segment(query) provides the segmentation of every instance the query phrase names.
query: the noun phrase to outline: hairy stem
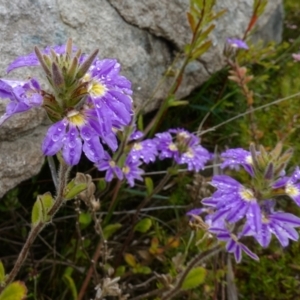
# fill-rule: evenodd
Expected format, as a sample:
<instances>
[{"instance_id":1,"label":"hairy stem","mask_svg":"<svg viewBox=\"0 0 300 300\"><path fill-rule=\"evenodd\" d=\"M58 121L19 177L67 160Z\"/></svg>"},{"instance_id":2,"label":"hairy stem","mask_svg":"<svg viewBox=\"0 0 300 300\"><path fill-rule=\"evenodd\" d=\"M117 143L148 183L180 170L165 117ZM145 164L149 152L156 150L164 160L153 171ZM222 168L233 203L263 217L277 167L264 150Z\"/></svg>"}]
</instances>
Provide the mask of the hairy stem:
<instances>
[{"instance_id":1,"label":"hairy stem","mask_svg":"<svg viewBox=\"0 0 300 300\"><path fill-rule=\"evenodd\" d=\"M22 249L13 268L7 277L5 281L5 286L11 283L15 278L22 266L27 257L27 256L32 245L40 231L42 230L45 224L41 223L40 221L37 225L32 228Z\"/></svg>"},{"instance_id":2,"label":"hairy stem","mask_svg":"<svg viewBox=\"0 0 300 300\"><path fill-rule=\"evenodd\" d=\"M4 286L0 288L0 293L4 287L13 281L19 272L26 259L30 249L35 240L42 229L44 228L45 224L44 222L40 222L32 227L30 232L22 249L13 268L6 278ZM67 183L70 167L65 164L65 162L61 162L61 165L59 171L59 182L58 186L56 199L53 206L48 214L52 218L60 208L63 202L63 193Z\"/></svg>"}]
</instances>

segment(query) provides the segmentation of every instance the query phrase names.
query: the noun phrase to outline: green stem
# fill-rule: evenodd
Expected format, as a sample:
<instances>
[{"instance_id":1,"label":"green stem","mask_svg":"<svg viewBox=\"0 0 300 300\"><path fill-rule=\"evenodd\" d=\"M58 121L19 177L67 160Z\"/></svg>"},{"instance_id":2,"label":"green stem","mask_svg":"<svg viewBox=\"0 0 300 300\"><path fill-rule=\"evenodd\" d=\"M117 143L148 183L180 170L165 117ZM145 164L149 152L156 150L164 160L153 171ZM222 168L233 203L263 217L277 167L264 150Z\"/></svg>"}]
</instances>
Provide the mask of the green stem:
<instances>
[{"instance_id":1,"label":"green stem","mask_svg":"<svg viewBox=\"0 0 300 300\"><path fill-rule=\"evenodd\" d=\"M204 0L203 3L203 9L201 10L201 14L198 21L194 32L192 38L189 51L185 56L184 62L182 64L180 69L175 78L167 95L156 114L145 130L145 134L146 134L150 131L149 136L153 136L156 130L161 118L166 111L169 107L169 99L173 96L174 96L180 85L182 80L183 74L185 70L186 67L190 61L194 49L196 45L197 40L202 29L202 25L204 18L206 6L206 1Z\"/></svg>"}]
</instances>

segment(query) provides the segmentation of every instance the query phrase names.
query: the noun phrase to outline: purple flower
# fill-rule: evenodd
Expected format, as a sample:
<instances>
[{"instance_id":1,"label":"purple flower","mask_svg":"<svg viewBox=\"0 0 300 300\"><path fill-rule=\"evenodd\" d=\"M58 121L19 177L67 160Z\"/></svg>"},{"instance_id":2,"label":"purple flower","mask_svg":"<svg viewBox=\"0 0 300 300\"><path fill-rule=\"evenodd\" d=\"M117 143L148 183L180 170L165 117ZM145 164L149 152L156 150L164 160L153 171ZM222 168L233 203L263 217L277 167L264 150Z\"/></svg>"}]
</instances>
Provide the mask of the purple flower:
<instances>
[{"instance_id":1,"label":"purple flower","mask_svg":"<svg viewBox=\"0 0 300 300\"><path fill-rule=\"evenodd\" d=\"M243 235L253 235L260 245L265 248L270 244L271 238L273 233L279 241L282 246L285 247L289 244L289 239L296 241L299 239L299 233L293 228L300 227L300 218L299 218L292 214L283 212L274 212L275 201L271 200L264 200L262 207L262 227L260 232L256 233L253 232L248 224L245 224L243 231Z\"/></svg>"},{"instance_id":2,"label":"purple flower","mask_svg":"<svg viewBox=\"0 0 300 300\"><path fill-rule=\"evenodd\" d=\"M221 167L223 169L227 167L238 170L239 166L243 166L244 169L252 176L254 176L253 166L252 165L253 163L251 153L241 148L238 148L234 149L229 149L224 152L220 155L223 160L223 164L222 162Z\"/></svg>"},{"instance_id":3,"label":"purple flower","mask_svg":"<svg viewBox=\"0 0 300 300\"><path fill-rule=\"evenodd\" d=\"M191 210L186 213L186 215L191 217L191 220L193 220L195 215L196 216L197 216L205 212L207 212L208 209L204 208L195 208Z\"/></svg>"},{"instance_id":4,"label":"purple flower","mask_svg":"<svg viewBox=\"0 0 300 300\"><path fill-rule=\"evenodd\" d=\"M279 188L284 188L285 190L286 195L287 195L292 198L297 205L300 206L300 181L299 183L300 177L300 170L297 166L291 177L283 177L274 183L272 187L276 189Z\"/></svg>"},{"instance_id":5,"label":"purple flower","mask_svg":"<svg viewBox=\"0 0 300 300\"><path fill-rule=\"evenodd\" d=\"M243 252L250 257L255 260L259 261L259 260L258 256L254 253L246 246L240 242L239 241L240 236L241 235L237 236L229 231L228 229L224 227L224 228L211 227L209 230L210 232L215 234L217 238L218 239L226 242L226 248L227 252L235 254L234 255L237 263L241 262L242 256L242 252Z\"/></svg>"},{"instance_id":6,"label":"purple flower","mask_svg":"<svg viewBox=\"0 0 300 300\"><path fill-rule=\"evenodd\" d=\"M195 170L197 172L204 167L205 164L211 157L210 153L204 148L200 144L200 140L196 135L192 134L185 130L181 129L170 129L169 131L162 133L156 134L156 141L160 159L170 158L174 159L176 163L181 164L187 164L189 171Z\"/></svg>"},{"instance_id":7,"label":"purple flower","mask_svg":"<svg viewBox=\"0 0 300 300\"><path fill-rule=\"evenodd\" d=\"M114 59L108 59L100 60L96 59L86 74L82 79L82 82L88 82L88 91L89 95L87 98L87 103L92 103L97 113L101 129L104 135L111 132L112 126L119 129L126 125L129 125L133 114L132 107L132 99L130 96L132 93L131 86L131 82L119 74L120 70L120 64Z\"/></svg>"},{"instance_id":8,"label":"purple flower","mask_svg":"<svg viewBox=\"0 0 300 300\"><path fill-rule=\"evenodd\" d=\"M106 171L105 180L108 182L110 182L114 177L115 176L120 180L124 179L123 178L123 174L121 169L116 163L109 155L106 151L104 159L96 163L96 165L100 171Z\"/></svg>"},{"instance_id":9,"label":"purple flower","mask_svg":"<svg viewBox=\"0 0 300 300\"><path fill-rule=\"evenodd\" d=\"M161 159L170 158L174 158L176 162L177 161L179 160L180 154L177 146L173 141L173 139L170 133L168 132L162 132L164 133L160 133L156 134L157 148L157 149L159 152L159 158Z\"/></svg>"},{"instance_id":10,"label":"purple flower","mask_svg":"<svg viewBox=\"0 0 300 300\"><path fill-rule=\"evenodd\" d=\"M11 101L6 107L6 112L0 119L0 125L5 121L15 114L26 111L34 107L38 107L42 105L43 98L40 92L40 87L38 83L35 79L31 79L27 81L20 81L6 80L0 79L0 97L5 99L6 98Z\"/></svg>"},{"instance_id":11,"label":"purple flower","mask_svg":"<svg viewBox=\"0 0 300 300\"><path fill-rule=\"evenodd\" d=\"M45 58L38 57L35 52L18 58L8 66L8 73L16 68L28 66L39 66L41 61L53 89L52 94L41 90L38 84L33 78L27 82L8 81L0 80L0 97L12 100L8 106L5 116L0 119L1 123L15 113L25 111L34 106L43 106L54 123L49 129L42 146L43 151L45 155L53 155L61 151L64 158L69 165L77 164L83 151L90 161L97 162L105 157L102 144L108 145L112 151L116 151L118 144L115 131L122 129L131 122L133 112L132 108L131 87L131 82L120 74L120 64L114 59L95 60L96 52L88 58L85 54L80 56L80 51L72 57L69 51L65 56L66 50L70 48L72 43L68 41L68 47L62 46L48 47L41 52ZM77 50L73 46L71 51ZM111 178L109 171L107 177ZM42 98L41 94L46 96Z\"/></svg>"},{"instance_id":12,"label":"purple flower","mask_svg":"<svg viewBox=\"0 0 300 300\"><path fill-rule=\"evenodd\" d=\"M212 207L216 209L216 211L212 217L212 223L220 219L225 219L230 223L235 223L245 217L246 217L249 225L254 232L260 232L262 224L261 219L262 218L261 213L260 207L256 199L252 190L245 187L241 184L232 178L228 176L224 175L213 176L212 185L218 189L211 197L203 199L202 202L205 205Z\"/></svg>"},{"instance_id":13,"label":"purple flower","mask_svg":"<svg viewBox=\"0 0 300 300\"><path fill-rule=\"evenodd\" d=\"M138 180L143 181L143 178L141 176L144 172L143 170L138 167L143 163L141 161L132 159L131 155L128 155L125 162L124 166L122 169L124 176L131 187L133 187L135 183L135 180Z\"/></svg>"},{"instance_id":14,"label":"purple flower","mask_svg":"<svg viewBox=\"0 0 300 300\"><path fill-rule=\"evenodd\" d=\"M156 156L158 155L157 146L155 140L148 139L143 141L134 143L130 152L131 156L133 160L137 160L141 159L143 161L147 164L156 160Z\"/></svg>"},{"instance_id":15,"label":"purple flower","mask_svg":"<svg viewBox=\"0 0 300 300\"><path fill-rule=\"evenodd\" d=\"M181 164L187 164L189 172L195 170L193 171L199 172L199 170L204 168L204 166L211 157L210 153L204 148L203 147L199 145L194 145L196 146L189 147L187 151L182 154L179 160L180 165Z\"/></svg>"},{"instance_id":16,"label":"purple flower","mask_svg":"<svg viewBox=\"0 0 300 300\"><path fill-rule=\"evenodd\" d=\"M135 129L131 134L129 139L130 141L135 140L141 139L144 135L143 132L140 131Z\"/></svg>"},{"instance_id":17,"label":"purple flower","mask_svg":"<svg viewBox=\"0 0 300 300\"><path fill-rule=\"evenodd\" d=\"M228 37L227 42L231 47L239 49L244 49L248 50L249 48L247 44L242 40L235 38L229 38Z\"/></svg>"},{"instance_id":18,"label":"purple flower","mask_svg":"<svg viewBox=\"0 0 300 300\"><path fill-rule=\"evenodd\" d=\"M88 159L93 162L96 162L104 158L104 151L99 139L99 133L97 129L98 123L94 122L90 114L91 110L87 108L83 108L79 111L75 110L70 111L64 119L52 125L48 130L42 145L43 154L50 156L54 155L62 149L63 157L67 164L72 165L76 165L79 161L82 151L83 150Z\"/></svg>"}]
</instances>

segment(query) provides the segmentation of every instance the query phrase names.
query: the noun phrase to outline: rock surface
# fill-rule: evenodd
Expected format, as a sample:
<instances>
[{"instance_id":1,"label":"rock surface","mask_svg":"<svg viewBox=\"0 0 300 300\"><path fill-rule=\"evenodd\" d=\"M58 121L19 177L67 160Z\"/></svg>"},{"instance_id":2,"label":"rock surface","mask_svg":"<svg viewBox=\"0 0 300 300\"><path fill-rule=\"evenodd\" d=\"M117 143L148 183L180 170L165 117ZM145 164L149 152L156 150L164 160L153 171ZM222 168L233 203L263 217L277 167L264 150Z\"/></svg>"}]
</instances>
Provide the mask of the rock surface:
<instances>
[{"instance_id":1,"label":"rock surface","mask_svg":"<svg viewBox=\"0 0 300 300\"><path fill-rule=\"evenodd\" d=\"M87 53L96 48L100 48L100 56L117 58L122 64L123 72L133 83L135 104L139 105L147 99L155 87L172 58L174 54L174 50L181 49L190 38L186 15L189 5L189 0L69 0L13 0L9 1L0 0L1 46L0 77L6 76L5 70L8 64L18 56L32 52L34 46L44 47L48 45L63 44L71 36L75 43ZM44 113L40 110L34 110L21 115L15 116L0 128L0 197L20 182L38 173L43 163L43 158L40 149L40 145L46 129L43 125ZM227 12L217 23L217 27L212 35L213 47L203 58L207 69L199 62L195 62L188 66L182 87L179 91L178 97L184 97L206 80L214 72L220 69L223 63L221 55L225 39L229 36L241 37L243 32L247 26L252 10L253 0L217 0L216 11L227 8ZM269 29L262 36L267 40L272 39L279 41L281 37L282 0L271 0L268 5L265 16L260 20L259 27ZM170 84L168 79L147 109L150 110L157 106L165 94ZM28 69L14 71L9 77L22 79L32 75L32 70ZM0 102L0 112L4 110L4 102ZM258 38L262 31L258 30Z\"/></svg>"}]
</instances>

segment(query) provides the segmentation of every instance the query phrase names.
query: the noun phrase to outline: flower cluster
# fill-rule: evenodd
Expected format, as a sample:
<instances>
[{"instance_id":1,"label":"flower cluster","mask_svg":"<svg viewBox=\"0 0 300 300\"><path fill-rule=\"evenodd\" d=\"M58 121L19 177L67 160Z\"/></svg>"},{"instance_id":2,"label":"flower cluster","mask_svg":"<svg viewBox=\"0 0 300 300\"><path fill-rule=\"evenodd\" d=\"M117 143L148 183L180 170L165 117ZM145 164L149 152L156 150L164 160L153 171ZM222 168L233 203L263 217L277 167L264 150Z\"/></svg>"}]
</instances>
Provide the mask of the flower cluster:
<instances>
[{"instance_id":1,"label":"flower cluster","mask_svg":"<svg viewBox=\"0 0 300 300\"><path fill-rule=\"evenodd\" d=\"M299 236L294 227L300 227L300 218L290 213L275 209L280 204L277 200L283 196L288 196L293 199L296 204L300 207L300 171L297 167L291 176L285 176L285 167L291 156L292 152L289 150L281 155L281 144L268 154L262 146L257 152L252 145L249 152L243 149L230 149L221 154L223 161L221 168L226 168L237 169L242 166L250 175L250 181L247 185L241 183L227 175L217 175L213 177L211 183L216 189L212 196L202 200L203 208L199 210L195 209L188 213L192 219L197 219L196 216L205 213L205 223L208 227L208 231L216 235L217 239L227 242L226 247L227 251L234 254L237 262L241 262L241 252L243 251L252 258L257 260L259 258L239 241L244 237L251 236L263 247L268 247L273 233L283 247L287 246L290 240L298 240Z\"/></svg>"},{"instance_id":2,"label":"flower cluster","mask_svg":"<svg viewBox=\"0 0 300 300\"><path fill-rule=\"evenodd\" d=\"M162 133L156 134L156 141L160 159L171 158L179 165L186 164L189 171L194 171L198 172L199 170L203 169L204 165L211 159L211 154L204 148L200 144L199 138L195 135L183 129L170 129L169 131Z\"/></svg>"},{"instance_id":3,"label":"flower cluster","mask_svg":"<svg viewBox=\"0 0 300 300\"><path fill-rule=\"evenodd\" d=\"M162 133L156 134L156 137L152 139L143 139L143 133L139 131L135 131L131 134L130 141L130 146L123 167L116 161L106 154L106 159L98 163L97 166L99 170L106 171L105 181L111 181L114 176L118 177L120 180L124 178L126 179L130 186L133 186L135 180L142 180L141 175L145 172L139 167L143 164L148 164L154 162L158 156L160 159L173 158L176 164L181 165L186 164L189 171L198 171L203 168L207 161L211 158L211 154L204 148L200 144L199 138L185 130L181 129L170 129L169 131Z\"/></svg>"},{"instance_id":4,"label":"flower cluster","mask_svg":"<svg viewBox=\"0 0 300 300\"><path fill-rule=\"evenodd\" d=\"M0 80L0 98L7 98L11 101L7 106L5 115L1 119L1 123L16 113L23 112L35 106L40 106L44 108L53 124L49 128L42 145L42 150L45 155L51 156L61 151L64 159L68 165L77 165L83 151L89 160L96 163L105 158L104 144L114 151L118 146L115 129L121 129L130 123L132 116L131 82L119 74L121 65L114 59L98 60L96 51L89 56L84 55L73 47L70 39L66 46L58 46L51 48L47 48L42 51L36 48L34 53L20 57L10 64L7 70L9 72L17 68L32 66L41 66L51 87L50 92L42 90L35 78L25 82Z\"/></svg>"},{"instance_id":5,"label":"flower cluster","mask_svg":"<svg viewBox=\"0 0 300 300\"><path fill-rule=\"evenodd\" d=\"M72 41L70 39L65 46L48 47L41 51L35 47L35 52L18 58L9 65L7 71L10 72L17 68L37 66L42 68L49 83L49 90L42 90L37 80L32 78L26 81L6 80L0 79L0 97L10 100L6 108L6 113L0 119L0 125L15 114L24 112L34 107L42 107L52 122L42 143L42 150L45 156L52 156L60 152L64 160L70 166L77 165L83 152L88 159L95 164L100 171L105 171L105 179L108 183L115 177L121 180L126 180L132 188L137 180L142 180L143 170L140 165L154 162L158 156L160 159L173 158L176 164L187 165L189 171L199 171L211 157L208 151L201 146L198 137L182 129L172 129L164 133L158 134L152 139L144 139L142 132L134 131L131 135L127 144L118 152L118 144L117 133L131 131L133 110L131 97L132 93L130 81L120 74L120 64L114 59L108 59L98 60L96 50L89 56L83 54L72 45Z\"/></svg>"}]
</instances>

